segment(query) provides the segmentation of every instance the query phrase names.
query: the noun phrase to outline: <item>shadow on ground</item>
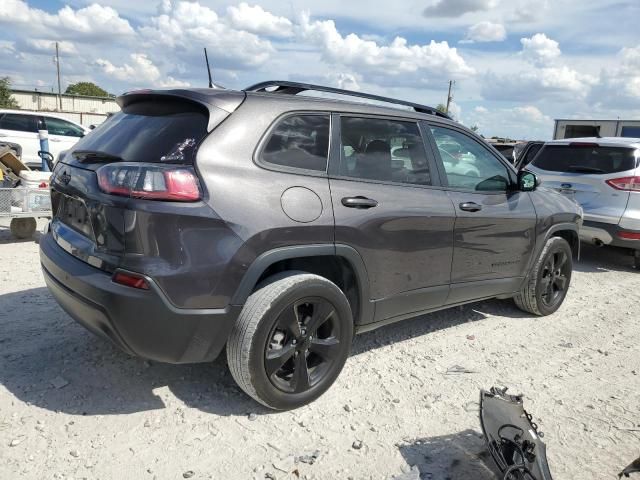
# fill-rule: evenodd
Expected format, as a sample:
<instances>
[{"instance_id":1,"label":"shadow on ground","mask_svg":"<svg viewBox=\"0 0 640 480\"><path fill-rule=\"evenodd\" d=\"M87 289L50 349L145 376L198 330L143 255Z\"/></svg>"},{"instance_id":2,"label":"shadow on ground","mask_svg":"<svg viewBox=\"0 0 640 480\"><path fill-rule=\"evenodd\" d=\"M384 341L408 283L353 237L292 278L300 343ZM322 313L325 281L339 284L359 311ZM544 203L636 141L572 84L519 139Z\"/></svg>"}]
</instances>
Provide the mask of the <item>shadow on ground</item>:
<instances>
[{"instance_id":1,"label":"shadow on ground","mask_svg":"<svg viewBox=\"0 0 640 480\"><path fill-rule=\"evenodd\" d=\"M632 251L626 249L611 247L597 247L583 243L581 246L581 257L579 261L574 260L574 270L589 273L599 273L612 271L615 272L623 272L636 271L633 267L634 261Z\"/></svg>"},{"instance_id":2,"label":"shadow on ground","mask_svg":"<svg viewBox=\"0 0 640 480\"><path fill-rule=\"evenodd\" d=\"M401 454L409 465L418 467L421 479L446 480L468 479L479 480L492 480L500 478L496 468L485 445L482 434L473 430L467 430L450 435L418 439L409 444L400 444L399 449Z\"/></svg>"},{"instance_id":3,"label":"shadow on ground","mask_svg":"<svg viewBox=\"0 0 640 480\"><path fill-rule=\"evenodd\" d=\"M264 414L273 412L259 406L239 389L228 371L224 355L213 363L189 365L174 365L151 362L130 356L85 330L58 307L45 287L0 295L0 304L4 306L0 313L0 384L22 401L45 409L79 415L103 415L129 413L165 408L164 394L167 388L188 406L220 415L246 415L251 412ZM423 335L461 323L480 320L491 314L519 316L523 314L506 302L492 301L458 308L448 312L441 312L396 324L357 337L354 342L352 355L356 355L388 344Z\"/></svg>"}]
</instances>

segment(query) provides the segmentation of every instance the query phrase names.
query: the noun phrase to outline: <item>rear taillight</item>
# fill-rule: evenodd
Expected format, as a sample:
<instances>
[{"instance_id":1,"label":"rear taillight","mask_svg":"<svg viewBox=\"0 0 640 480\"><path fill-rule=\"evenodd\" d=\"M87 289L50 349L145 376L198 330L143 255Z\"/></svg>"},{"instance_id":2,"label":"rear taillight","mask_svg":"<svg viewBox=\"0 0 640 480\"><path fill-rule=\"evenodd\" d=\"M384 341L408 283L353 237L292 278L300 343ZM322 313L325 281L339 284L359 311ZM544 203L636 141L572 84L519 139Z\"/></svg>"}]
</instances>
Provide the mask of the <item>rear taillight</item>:
<instances>
[{"instance_id":1,"label":"rear taillight","mask_svg":"<svg viewBox=\"0 0 640 480\"><path fill-rule=\"evenodd\" d=\"M618 190L631 191L640 191L640 176L632 176L628 177L623 177L614 179L606 180L606 183L612 187Z\"/></svg>"},{"instance_id":2,"label":"rear taillight","mask_svg":"<svg viewBox=\"0 0 640 480\"><path fill-rule=\"evenodd\" d=\"M170 165L164 165L132 163L113 163L103 166L97 170L98 183L101 190L105 193L143 199L173 201L197 201L202 197L198 179L193 169L189 167Z\"/></svg>"},{"instance_id":3,"label":"rear taillight","mask_svg":"<svg viewBox=\"0 0 640 480\"><path fill-rule=\"evenodd\" d=\"M144 277L126 272L116 272L112 278L113 282L126 286L139 289L148 290L149 288L148 283Z\"/></svg>"}]
</instances>

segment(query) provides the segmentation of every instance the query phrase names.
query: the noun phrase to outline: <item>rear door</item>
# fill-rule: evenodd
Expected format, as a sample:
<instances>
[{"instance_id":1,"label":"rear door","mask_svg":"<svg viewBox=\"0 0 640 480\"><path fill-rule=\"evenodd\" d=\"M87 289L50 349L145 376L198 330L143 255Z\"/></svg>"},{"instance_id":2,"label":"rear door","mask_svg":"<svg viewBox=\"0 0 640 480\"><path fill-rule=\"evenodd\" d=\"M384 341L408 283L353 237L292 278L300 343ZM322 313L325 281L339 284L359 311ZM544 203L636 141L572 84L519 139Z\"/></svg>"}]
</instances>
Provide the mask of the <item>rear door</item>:
<instances>
[{"instance_id":1,"label":"rear door","mask_svg":"<svg viewBox=\"0 0 640 480\"><path fill-rule=\"evenodd\" d=\"M630 193L610 186L607 182L622 177L633 176L637 165L637 160L634 148L613 146L601 146L596 143L575 142L568 144L546 144L527 169L539 175L545 187L554 189L578 202L583 207L585 220L614 224L618 224L627 206Z\"/></svg>"},{"instance_id":2,"label":"rear door","mask_svg":"<svg viewBox=\"0 0 640 480\"><path fill-rule=\"evenodd\" d=\"M39 149L38 130L38 117L35 115L30 115L15 113L5 113L0 115L0 140L18 143L22 148L22 162L33 165L42 163L37 153Z\"/></svg>"},{"instance_id":3,"label":"rear door","mask_svg":"<svg viewBox=\"0 0 640 480\"><path fill-rule=\"evenodd\" d=\"M48 130L49 140L49 146L50 152L56 160L61 151L69 149L83 137L85 133L83 129L74 123L62 119L46 116L44 118L46 129Z\"/></svg>"},{"instance_id":4,"label":"rear door","mask_svg":"<svg viewBox=\"0 0 640 480\"><path fill-rule=\"evenodd\" d=\"M535 238L536 212L528 193L514 190L515 175L506 164L485 145L459 128L435 123L430 125L434 149L437 153L443 179L447 186L447 192L455 207L456 213L451 292L447 303L456 303L474 299L509 293L516 291L527 272L528 264L533 251Z\"/></svg>"},{"instance_id":5,"label":"rear door","mask_svg":"<svg viewBox=\"0 0 640 480\"><path fill-rule=\"evenodd\" d=\"M450 279L452 252L452 234L455 212L446 192L438 188L439 180L433 157L425 147L420 127L416 121L403 119L345 115L335 115L330 172L330 186L335 219L335 240L337 244L345 244L355 248L364 261L368 273L371 295L376 304L375 320L381 320L441 306L447 297Z\"/></svg>"}]
</instances>

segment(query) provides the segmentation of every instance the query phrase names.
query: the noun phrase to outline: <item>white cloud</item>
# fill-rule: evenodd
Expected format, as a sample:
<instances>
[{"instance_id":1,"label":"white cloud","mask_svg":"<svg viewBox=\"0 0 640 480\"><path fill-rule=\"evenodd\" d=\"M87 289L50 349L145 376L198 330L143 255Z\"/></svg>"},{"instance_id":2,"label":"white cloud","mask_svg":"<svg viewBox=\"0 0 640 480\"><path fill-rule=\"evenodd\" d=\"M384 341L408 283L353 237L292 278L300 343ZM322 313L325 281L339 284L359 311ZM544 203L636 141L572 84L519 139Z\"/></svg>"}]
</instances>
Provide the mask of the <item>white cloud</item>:
<instances>
[{"instance_id":1,"label":"white cloud","mask_svg":"<svg viewBox=\"0 0 640 480\"><path fill-rule=\"evenodd\" d=\"M460 42L462 43L489 42L498 42L506 39L506 29L502 24L486 21L482 21L469 27L465 39Z\"/></svg>"},{"instance_id":2,"label":"white cloud","mask_svg":"<svg viewBox=\"0 0 640 480\"><path fill-rule=\"evenodd\" d=\"M160 71L146 55L141 53L135 53L130 55L131 63L126 63L121 66L116 66L109 61L104 59L97 59L96 64L101 67L104 73L118 80L135 85L149 87L187 87L191 84L187 82L177 80L170 76L163 76Z\"/></svg>"},{"instance_id":3,"label":"white cloud","mask_svg":"<svg viewBox=\"0 0 640 480\"><path fill-rule=\"evenodd\" d=\"M543 33L538 33L529 38L521 38L522 50L522 54L525 59L536 65L546 65L562 55L558 42L549 38Z\"/></svg>"},{"instance_id":4,"label":"white cloud","mask_svg":"<svg viewBox=\"0 0 640 480\"><path fill-rule=\"evenodd\" d=\"M410 45L403 37L396 37L389 45L381 45L371 40L365 40L353 33L343 36L337 30L333 20L311 21L308 14L303 14L300 19L299 32L302 39L318 46L321 50L325 61L332 64L342 65L364 76L375 76L379 82L391 81L398 83L412 84L416 86L430 84L434 78L440 79L449 77L458 78L466 77L475 73L458 52L456 48L449 47L448 43L432 41L425 45Z\"/></svg>"},{"instance_id":5,"label":"white cloud","mask_svg":"<svg viewBox=\"0 0 640 480\"><path fill-rule=\"evenodd\" d=\"M545 114L536 106L525 104L526 105L507 108L488 108L484 106L476 106L465 119L467 125L478 126L478 132L488 137L494 136L518 139L547 139L551 137L553 126L553 121L551 117Z\"/></svg>"},{"instance_id":6,"label":"white cloud","mask_svg":"<svg viewBox=\"0 0 640 480\"><path fill-rule=\"evenodd\" d=\"M21 0L3 0L3 6L0 10L0 23L5 23L15 27L17 24L26 25L28 29L38 32L46 32L53 38L78 38L95 39L108 37L113 40L119 37L133 35L134 31L128 21L120 17L117 11L110 7L105 7L94 3L86 7L75 10L68 6L63 7L55 14L51 14L39 9L32 8L25 2Z\"/></svg>"},{"instance_id":7,"label":"white cloud","mask_svg":"<svg viewBox=\"0 0 640 480\"><path fill-rule=\"evenodd\" d=\"M242 30L261 35L276 37L288 37L292 35L292 22L287 18L274 15L266 11L260 5L249 6L245 1L236 6L228 6L227 11L229 19L231 25L237 29Z\"/></svg>"},{"instance_id":8,"label":"white cloud","mask_svg":"<svg viewBox=\"0 0 640 480\"><path fill-rule=\"evenodd\" d=\"M497 4L497 0L438 0L434 3L426 7L423 12L423 15L427 17L457 17L471 12L484 11L494 8Z\"/></svg>"},{"instance_id":9,"label":"white cloud","mask_svg":"<svg viewBox=\"0 0 640 480\"><path fill-rule=\"evenodd\" d=\"M640 108L640 44L636 47L626 48L621 49L616 58L616 67L608 69L603 69L600 74L598 83L593 89L590 96L590 101L600 107L604 107L622 109L627 109Z\"/></svg>"},{"instance_id":10,"label":"white cloud","mask_svg":"<svg viewBox=\"0 0 640 480\"><path fill-rule=\"evenodd\" d=\"M32 52L53 55L55 52L55 41L46 39L28 39L25 44ZM58 41L59 54L77 55L78 51L74 43L67 41Z\"/></svg>"},{"instance_id":11,"label":"white cloud","mask_svg":"<svg viewBox=\"0 0 640 480\"><path fill-rule=\"evenodd\" d=\"M208 7L195 3L180 1L174 5L167 2L162 5L161 14L150 19L147 25L140 28L140 33L149 45L164 48L170 48L200 56L202 47L207 47L213 69L220 68L244 69L259 66L265 63L274 51L270 42L252 33L235 29L224 22L215 11Z\"/></svg>"},{"instance_id":12,"label":"white cloud","mask_svg":"<svg viewBox=\"0 0 640 480\"><path fill-rule=\"evenodd\" d=\"M337 88L349 90L358 91L361 89L358 78L356 75L349 73L331 73L327 74L326 78L331 85L335 85Z\"/></svg>"}]
</instances>

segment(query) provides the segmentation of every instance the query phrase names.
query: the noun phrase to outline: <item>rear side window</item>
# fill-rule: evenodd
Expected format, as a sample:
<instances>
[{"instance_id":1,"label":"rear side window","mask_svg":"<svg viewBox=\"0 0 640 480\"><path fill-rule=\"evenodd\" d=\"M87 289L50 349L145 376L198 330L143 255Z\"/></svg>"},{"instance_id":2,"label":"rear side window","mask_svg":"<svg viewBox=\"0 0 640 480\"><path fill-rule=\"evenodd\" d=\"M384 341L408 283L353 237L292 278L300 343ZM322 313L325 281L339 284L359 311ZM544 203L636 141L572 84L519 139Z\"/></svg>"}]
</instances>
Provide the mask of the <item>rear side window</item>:
<instances>
[{"instance_id":1,"label":"rear side window","mask_svg":"<svg viewBox=\"0 0 640 480\"><path fill-rule=\"evenodd\" d=\"M359 179L420 185L432 185L428 160L418 126L415 122L371 118L349 117L343 116L341 120L341 139L342 145L340 175Z\"/></svg>"},{"instance_id":2,"label":"rear side window","mask_svg":"<svg viewBox=\"0 0 640 480\"><path fill-rule=\"evenodd\" d=\"M262 161L275 165L294 168L326 172L329 144L329 138L330 122L328 114L319 115L301 114L287 117L278 124L271 134L261 155Z\"/></svg>"},{"instance_id":3,"label":"rear side window","mask_svg":"<svg viewBox=\"0 0 640 480\"><path fill-rule=\"evenodd\" d=\"M37 133L37 118L31 115L13 114L4 114L0 119L0 129L26 132Z\"/></svg>"},{"instance_id":4,"label":"rear side window","mask_svg":"<svg viewBox=\"0 0 640 480\"><path fill-rule=\"evenodd\" d=\"M533 160L532 165L540 169L548 171L574 173L609 174L631 170L636 167L635 149L620 147L613 147L582 145L546 145Z\"/></svg>"},{"instance_id":5,"label":"rear side window","mask_svg":"<svg viewBox=\"0 0 640 480\"><path fill-rule=\"evenodd\" d=\"M193 164L197 147L207 133L208 113L204 107L188 102L164 100L138 102L128 106L121 112L114 114L96 129L79 141L73 151L83 150L100 152L119 157L128 162L158 162L188 164Z\"/></svg>"},{"instance_id":6,"label":"rear side window","mask_svg":"<svg viewBox=\"0 0 640 480\"><path fill-rule=\"evenodd\" d=\"M81 128L70 122L60 119L52 117L45 117L46 127L49 134L54 135L58 135L72 137L80 137L84 136L84 132Z\"/></svg>"}]
</instances>

